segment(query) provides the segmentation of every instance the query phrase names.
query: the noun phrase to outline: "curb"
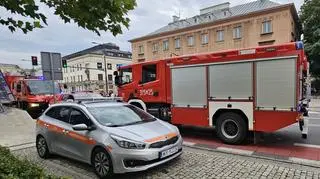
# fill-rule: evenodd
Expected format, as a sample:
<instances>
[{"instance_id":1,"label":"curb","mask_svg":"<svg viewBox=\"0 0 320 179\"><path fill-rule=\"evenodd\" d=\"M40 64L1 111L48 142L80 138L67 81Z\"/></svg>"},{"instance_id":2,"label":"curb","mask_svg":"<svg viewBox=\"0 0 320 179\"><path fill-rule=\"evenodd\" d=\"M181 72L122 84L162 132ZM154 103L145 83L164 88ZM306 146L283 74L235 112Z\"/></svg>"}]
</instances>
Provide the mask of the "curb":
<instances>
[{"instance_id":1,"label":"curb","mask_svg":"<svg viewBox=\"0 0 320 179\"><path fill-rule=\"evenodd\" d=\"M196 143L188 142L183 142L183 146L196 149L209 151L214 152L222 153L226 154L230 154L248 157L260 159L263 159L272 161L281 162L289 164L296 164L305 166L309 167L320 168L320 161L310 160L301 158L291 157L287 158L289 159L280 159L282 158L264 156L254 155L254 151L238 149L227 148L225 147L221 147L215 148L217 149L201 146L196 146L195 147Z\"/></svg>"}]
</instances>

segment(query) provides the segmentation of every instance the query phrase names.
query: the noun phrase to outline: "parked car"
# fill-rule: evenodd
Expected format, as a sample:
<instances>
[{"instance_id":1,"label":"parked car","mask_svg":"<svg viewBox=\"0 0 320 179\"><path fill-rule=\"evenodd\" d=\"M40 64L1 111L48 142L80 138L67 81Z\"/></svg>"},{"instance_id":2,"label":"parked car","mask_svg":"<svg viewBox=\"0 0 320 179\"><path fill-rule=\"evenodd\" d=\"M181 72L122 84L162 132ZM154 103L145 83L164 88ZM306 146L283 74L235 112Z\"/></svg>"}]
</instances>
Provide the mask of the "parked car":
<instances>
[{"instance_id":1,"label":"parked car","mask_svg":"<svg viewBox=\"0 0 320 179\"><path fill-rule=\"evenodd\" d=\"M120 173L142 171L169 161L181 155L182 151L182 138L177 127L160 120L140 109L127 103L99 101L88 102L66 103L54 104L47 109L37 121L36 130L36 146L38 154L42 158L46 158L53 154L57 154L84 162L92 165L97 175L102 178L111 176L114 173Z\"/></svg>"}]
</instances>

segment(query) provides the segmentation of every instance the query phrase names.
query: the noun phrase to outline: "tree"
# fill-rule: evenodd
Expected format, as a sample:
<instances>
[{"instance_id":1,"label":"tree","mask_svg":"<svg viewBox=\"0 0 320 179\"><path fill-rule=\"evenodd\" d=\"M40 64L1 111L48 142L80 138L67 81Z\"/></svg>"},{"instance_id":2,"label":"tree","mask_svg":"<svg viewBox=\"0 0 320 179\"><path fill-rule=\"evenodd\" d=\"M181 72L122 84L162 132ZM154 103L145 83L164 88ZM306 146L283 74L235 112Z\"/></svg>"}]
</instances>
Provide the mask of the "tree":
<instances>
[{"instance_id":1,"label":"tree","mask_svg":"<svg viewBox=\"0 0 320 179\"><path fill-rule=\"evenodd\" d=\"M304 3L301 8L300 18L303 25L303 29L305 48L308 58L310 62L310 71L313 77L317 78L315 79L320 79L320 1L318 0L305 0Z\"/></svg>"},{"instance_id":2,"label":"tree","mask_svg":"<svg viewBox=\"0 0 320 179\"><path fill-rule=\"evenodd\" d=\"M66 23L74 22L79 26L83 28L94 32L100 35L100 31L110 31L115 36L122 33L122 26L128 28L130 19L126 16L129 11L134 9L136 5L136 0L44 0L36 1L37 3L33 0L0 0L0 7L4 7L9 13L21 16L21 18L13 17L9 17L5 18L0 16L0 24L6 26L13 32L20 28L25 34L37 28L42 28L46 25L48 25L46 20L47 18L44 14L39 11L39 5L42 4L54 9L54 14L61 17L62 20Z\"/></svg>"}]
</instances>

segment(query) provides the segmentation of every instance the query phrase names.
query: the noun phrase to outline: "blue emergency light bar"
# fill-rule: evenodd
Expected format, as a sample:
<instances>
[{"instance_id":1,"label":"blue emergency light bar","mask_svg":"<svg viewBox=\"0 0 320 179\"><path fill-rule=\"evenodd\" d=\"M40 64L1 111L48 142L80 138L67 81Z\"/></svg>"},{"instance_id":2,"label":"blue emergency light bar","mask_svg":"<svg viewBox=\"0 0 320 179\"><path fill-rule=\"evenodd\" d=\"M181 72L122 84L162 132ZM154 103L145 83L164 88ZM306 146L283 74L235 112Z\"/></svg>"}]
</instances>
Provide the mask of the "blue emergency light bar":
<instances>
[{"instance_id":1,"label":"blue emergency light bar","mask_svg":"<svg viewBox=\"0 0 320 179\"><path fill-rule=\"evenodd\" d=\"M303 49L304 47L304 45L302 41L298 41L297 43L296 41L296 49L299 50Z\"/></svg>"}]
</instances>

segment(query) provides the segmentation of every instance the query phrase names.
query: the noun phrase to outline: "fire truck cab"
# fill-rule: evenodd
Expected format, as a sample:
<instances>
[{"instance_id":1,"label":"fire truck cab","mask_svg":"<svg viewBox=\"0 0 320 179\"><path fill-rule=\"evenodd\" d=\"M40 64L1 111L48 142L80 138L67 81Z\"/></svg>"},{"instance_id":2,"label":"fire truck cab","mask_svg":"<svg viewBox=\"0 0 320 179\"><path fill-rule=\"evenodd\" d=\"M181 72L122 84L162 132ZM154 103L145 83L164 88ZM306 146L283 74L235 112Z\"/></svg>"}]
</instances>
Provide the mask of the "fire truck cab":
<instances>
[{"instance_id":1,"label":"fire truck cab","mask_svg":"<svg viewBox=\"0 0 320 179\"><path fill-rule=\"evenodd\" d=\"M35 118L43 112L49 105L55 101L60 101L61 99L60 88L58 84L59 83L55 83L55 87L53 89L53 85L51 81L46 81L42 80L37 77L14 76L5 76L6 80L12 92L16 99L16 103L18 107L22 109L27 110L30 115Z\"/></svg>"},{"instance_id":2,"label":"fire truck cab","mask_svg":"<svg viewBox=\"0 0 320 179\"><path fill-rule=\"evenodd\" d=\"M299 122L303 137L307 138L307 122L302 116L308 112L302 103L306 96L307 91L305 87L308 75L308 63L305 56L302 42L295 42L286 44L236 50L231 50L211 53L179 56L160 60L144 62L121 67L115 74L116 78L115 82L118 87L118 94L126 101L166 121L179 125L210 127L215 126L219 137L224 143L235 144L241 143L246 138L248 131L272 132L297 122Z\"/></svg>"}]
</instances>

